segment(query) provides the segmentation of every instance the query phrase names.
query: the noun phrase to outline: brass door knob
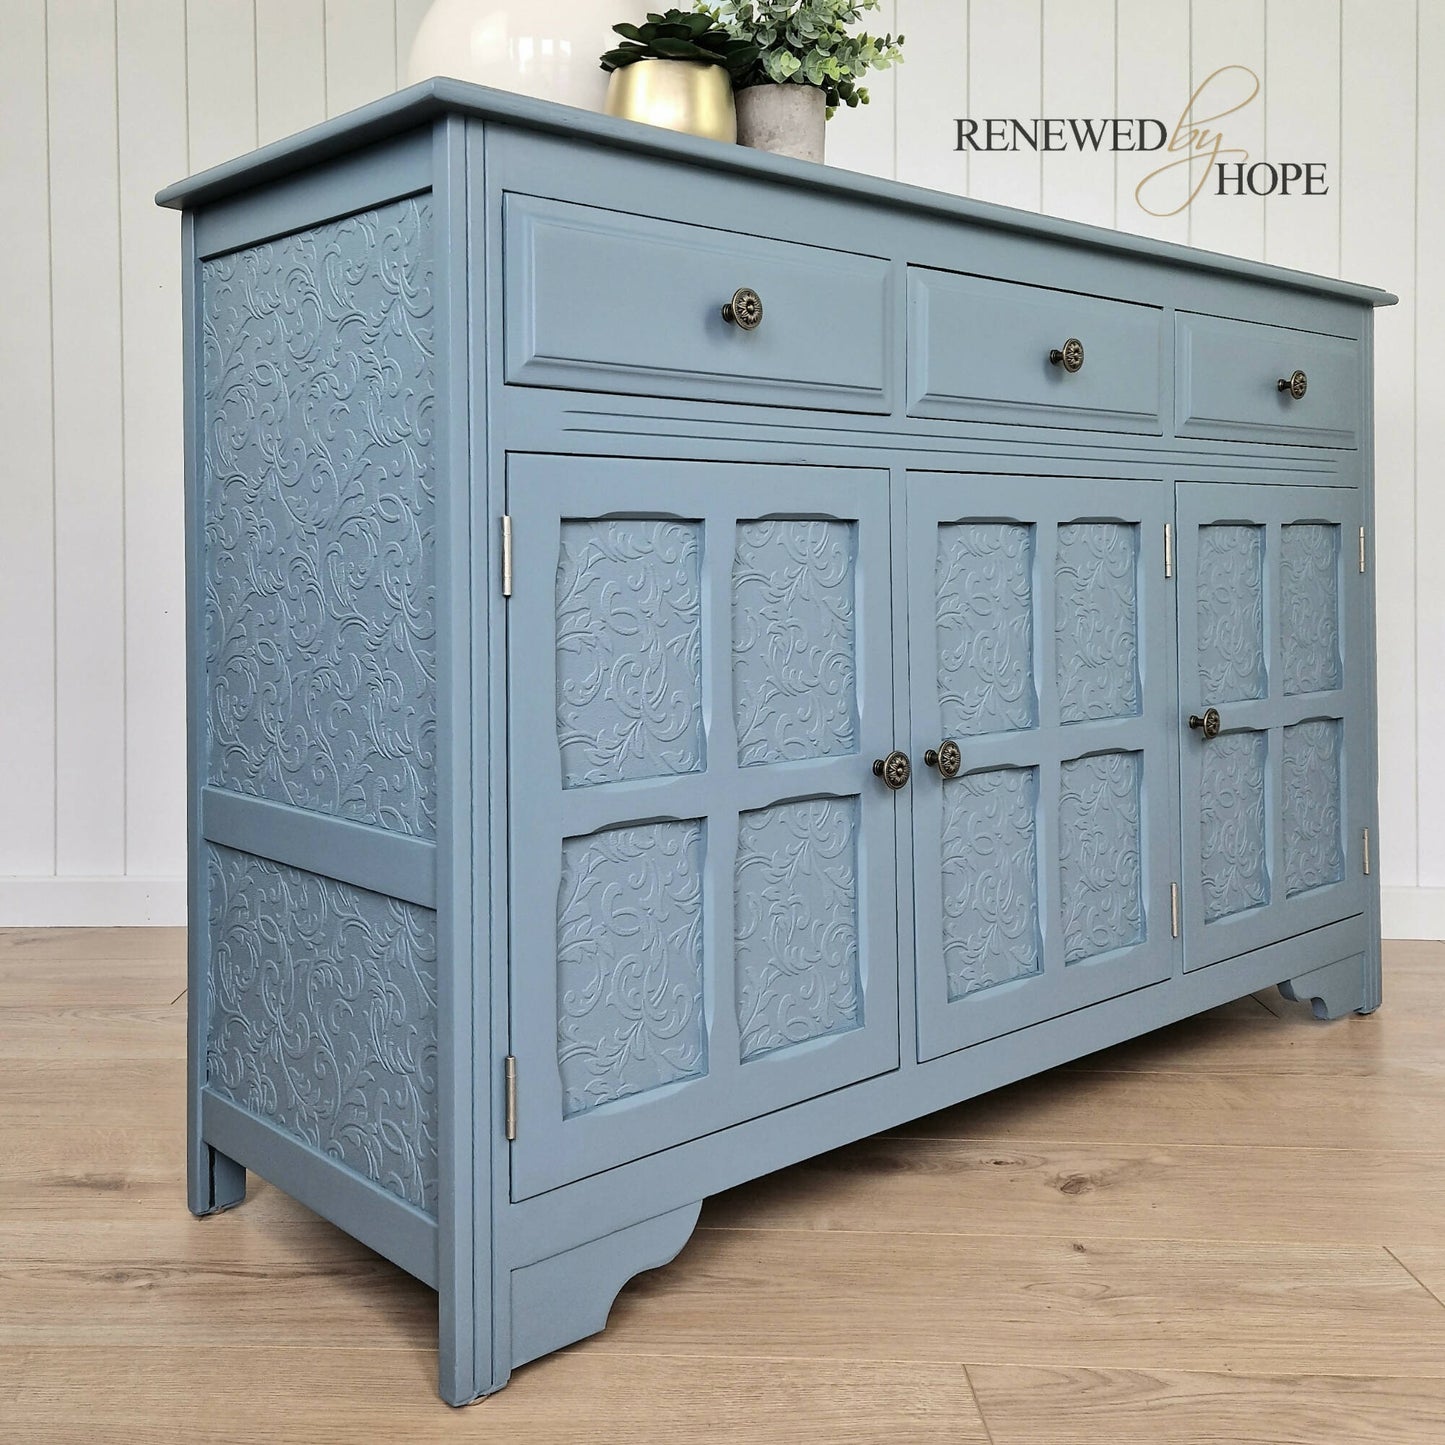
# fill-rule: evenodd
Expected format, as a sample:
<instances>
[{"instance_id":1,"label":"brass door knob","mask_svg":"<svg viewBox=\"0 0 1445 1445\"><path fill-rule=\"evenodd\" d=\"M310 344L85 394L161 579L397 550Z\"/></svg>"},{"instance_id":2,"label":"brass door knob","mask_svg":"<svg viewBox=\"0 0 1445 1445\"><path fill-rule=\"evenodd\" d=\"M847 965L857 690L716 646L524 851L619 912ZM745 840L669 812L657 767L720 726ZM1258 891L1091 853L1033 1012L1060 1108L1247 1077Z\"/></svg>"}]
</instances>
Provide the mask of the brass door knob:
<instances>
[{"instance_id":1,"label":"brass door knob","mask_svg":"<svg viewBox=\"0 0 1445 1445\"><path fill-rule=\"evenodd\" d=\"M1204 739L1213 739L1219 735L1222 725L1221 717L1217 709L1211 706L1205 709L1203 715L1191 715L1188 720L1188 724L1191 729L1202 731Z\"/></svg>"},{"instance_id":2,"label":"brass door knob","mask_svg":"<svg viewBox=\"0 0 1445 1445\"><path fill-rule=\"evenodd\" d=\"M893 750L884 759L875 759L872 764L872 770L875 776L880 777L891 790L899 790L907 784L911 775L911 766L908 756L899 750Z\"/></svg>"},{"instance_id":3,"label":"brass door knob","mask_svg":"<svg viewBox=\"0 0 1445 1445\"><path fill-rule=\"evenodd\" d=\"M1080 339L1071 337L1066 340L1061 348L1052 349L1049 353L1050 364L1063 367L1064 371L1071 374L1080 371L1084 363L1084 348Z\"/></svg>"},{"instance_id":4,"label":"brass door knob","mask_svg":"<svg viewBox=\"0 0 1445 1445\"><path fill-rule=\"evenodd\" d=\"M763 316L763 304L759 295L754 290L744 287L736 290L730 300L722 306L721 312L723 319L745 331L755 330L760 324Z\"/></svg>"},{"instance_id":5,"label":"brass door knob","mask_svg":"<svg viewBox=\"0 0 1445 1445\"><path fill-rule=\"evenodd\" d=\"M1302 370L1296 370L1287 378L1280 378L1277 382L1277 391L1288 394L1294 400L1302 399L1306 394L1308 383L1307 374Z\"/></svg>"},{"instance_id":6,"label":"brass door knob","mask_svg":"<svg viewBox=\"0 0 1445 1445\"><path fill-rule=\"evenodd\" d=\"M936 767L941 777L950 778L957 776L961 766L961 750L955 741L949 739L942 741L937 749L930 748L924 752L924 761L927 766Z\"/></svg>"}]
</instances>

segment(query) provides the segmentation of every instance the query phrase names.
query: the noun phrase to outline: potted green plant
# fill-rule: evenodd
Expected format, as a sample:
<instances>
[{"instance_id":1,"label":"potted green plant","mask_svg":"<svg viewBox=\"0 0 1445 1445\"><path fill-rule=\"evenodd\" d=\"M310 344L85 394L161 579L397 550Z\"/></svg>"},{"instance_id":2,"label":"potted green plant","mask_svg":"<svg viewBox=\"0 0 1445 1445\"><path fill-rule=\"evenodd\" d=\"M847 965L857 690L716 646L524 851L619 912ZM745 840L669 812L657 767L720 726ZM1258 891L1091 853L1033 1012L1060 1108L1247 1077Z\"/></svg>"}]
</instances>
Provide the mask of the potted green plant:
<instances>
[{"instance_id":1,"label":"potted green plant","mask_svg":"<svg viewBox=\"0 0 1445 1445\"><path fill-rule=\"evenodd\" d=\"M825 123L841 104L850 107L868 103L868 91L857 83L870 69L883 69L901 61L904 37L850 32L866 11L877 9L881 0L720 0L716 7L698 6L736 39L756 45L757 55L735 77L738 142L757 148L816 161L823 160Z\"/></svg>"},{"instance_id":2,"label":"potted green plant","mask_svg":"<svg viewBox=\"0 0 1445 1445\"><path fill-rule=\"evenodd\" d=\"M670 11L649 13L644 24L618 23L611 28L624 39L620 45L602 54L601 67L610 74L604 112L730 143L737 138L732 86L757 60L758 47L751 41L734 36L706 11Z\"/></svg>"}]
</instances>

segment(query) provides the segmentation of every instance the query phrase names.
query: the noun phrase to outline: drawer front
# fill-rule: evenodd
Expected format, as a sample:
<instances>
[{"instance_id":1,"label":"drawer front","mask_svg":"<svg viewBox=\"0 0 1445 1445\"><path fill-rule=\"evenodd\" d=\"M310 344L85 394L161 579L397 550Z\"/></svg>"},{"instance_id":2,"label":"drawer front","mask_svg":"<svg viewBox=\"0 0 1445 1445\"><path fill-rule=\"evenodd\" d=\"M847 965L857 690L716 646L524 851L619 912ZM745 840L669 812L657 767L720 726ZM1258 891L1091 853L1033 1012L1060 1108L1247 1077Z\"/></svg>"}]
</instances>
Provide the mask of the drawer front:
<instances>
[{"instance_id":1,"label":"drawer front","mask_svg":"<svg viewBox=\"0 0 1445 1445\"><path fill-rule=\"evenodd\" d=\"M890 412L891 269L877 258L513 194L505 201L506 381L517 384L880 413ZM751 288L762 300L761 322L748 331L724 319L723 308L738 288ZM846 319L846 335L835 334L840 311Z\"/></svg>"},{"instance_id":2,"label":"drawer front","mask_svg":"<svg viewBox=\"0 0 1445 1445\"><path fill-rule=\"evenodd\" d=\"M1177 314L1177 434L1184 437L1350 448L1357 447L1362 406L1359 343L1345 338L1258 323L1189 313ZM1301 370L1307 379L1304 395L1297 398L1277 384Z\"/></svg>"},{"instance_id":3,"label":"drawer front","mask_svg":"<svg viewBox=\"0 0 1445 1445\"><path fill-rule=\"evenodd\" d=\"M909 270L909 413L914 416L1160 434L1162 324L1158 308L984 278L914 267ZM1083 365L1075 372L1049 359L1071 337L1083 343Z\"/></svg>"}]
</instances>

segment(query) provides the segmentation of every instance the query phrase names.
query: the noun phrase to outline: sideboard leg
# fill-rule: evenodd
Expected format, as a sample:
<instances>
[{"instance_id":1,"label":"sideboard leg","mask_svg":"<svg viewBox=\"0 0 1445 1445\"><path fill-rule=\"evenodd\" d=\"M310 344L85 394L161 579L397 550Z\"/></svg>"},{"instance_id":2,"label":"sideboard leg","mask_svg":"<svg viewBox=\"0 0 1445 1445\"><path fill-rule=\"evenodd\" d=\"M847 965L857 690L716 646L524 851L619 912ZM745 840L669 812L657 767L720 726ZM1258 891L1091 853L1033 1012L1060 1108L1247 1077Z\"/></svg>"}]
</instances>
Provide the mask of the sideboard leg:
<instances>
[{"instance_id":1,"label":"sideboard leg","mask_svg":"<svg viewBox=\"0 0 1445 1445\"><path fill-rule=\"evenodd\" d=\"M1279 991L1285 998L1295 1001L1310 1001L1316 1019L1337 1019L1350 1012L1369 1013L1378 1007L1380 1001L1379 968L1378 958L1372 961L1367 954L1357 954L1309 971L1279 984Z\"/></svg>"},{"instance_id":2,"label":"sideboard leg","mask_svg":"<svg viewBox=\"0 0 1445 1445\"><path fill-rule=\"evenodd\" d=\"M223 1211L243 1202L246 1190L246 1170L242 1165L201 1141L191 1151L188 1185L188 1204L193 1215L202 1216Z\"/></svg>"}]
</instances>

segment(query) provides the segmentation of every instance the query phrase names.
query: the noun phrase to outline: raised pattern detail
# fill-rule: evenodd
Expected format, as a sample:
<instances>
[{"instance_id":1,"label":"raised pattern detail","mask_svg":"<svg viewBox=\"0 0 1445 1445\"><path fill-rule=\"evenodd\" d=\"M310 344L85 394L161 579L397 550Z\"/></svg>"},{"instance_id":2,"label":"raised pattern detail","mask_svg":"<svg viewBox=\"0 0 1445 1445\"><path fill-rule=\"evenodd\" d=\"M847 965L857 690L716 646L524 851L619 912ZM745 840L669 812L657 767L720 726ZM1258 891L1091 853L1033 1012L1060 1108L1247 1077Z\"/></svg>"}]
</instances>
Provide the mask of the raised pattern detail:
<instances>
[{"instance_id":1,"label":"raised pattern detail","mask_svg":"<svg viewBox=\"0 0 1445 1445\"><path fill-rule=\"evenodd\" d=\"M563 1088L563 1114L568 1117L707 1071L707 1046L703 1008L702 822L688 821L625 826L563 841L557 924L558 1058Z\"/></svg>"},{"instance_id":2,"label":"raised pattern detail","mask_svg":"<svg viewBox=\"0 0 1445 1445\"><path fill-rule=\"evenodd\" d=\"M780 804L740 815L735 878L735 934L740 1052L745 1061L819 1037L851 1031L862 1024L862 998L859 968L856 799L819 798Z\"/></svg>"},{"instance_id":3,"label":"raised pattern detail","mask_svg":"<svg viewBox=\"0 0 1445 1445\"><path fill-rule=\"evenodd\" d=\"M942 734L956 737L1032 728L1038 721L1033 665L1033 627L1032 572L1034 542L1032 526L996 521L967 521L940 525L936 566L937 664Z\"/></svg>"},{"instance_id":4,"label":"raised pattern detail","mask_svg":"<svg viewBox=\"0 0 1445 1445\"><path fill-rule=\"evenodd\" d=\"M210 1088L430 1214L437 1208L437 956L434 912L228 848L208 846L210 994L206 1079Z\"/></svg>"},{"instance_id":5,"label":"raised pattern detail","mask_svg":"<svg viewBox=\"0 0 1445 1445\"><path fill-rule=\"evenodd\" d=\"M204 587L207 721L206 778L213 785L418 836L435 835L435 693L433 442L434 374L431 213L430 198L418 196L204 262L202 278Z\"/></svg>"},{"instance_id":6,"label":"raised pattern detail","mask_svg":"<svg viewBox=\"0 0 1445 1445\"><path fill-rule=\"evenodd\" d=\"M1139 711L1137 584L1138 526L1113 522L1080 522L1061 525L1058 529L1055 600L1056 668L1060 719L1066 723L1136 715Z\"/></svg>"},{"instance_id":7,"label":"raised pattern detail","mask_svg":"<svg viewBox=\"0 0 1445 1445\"><path fill-rule=\"evenodd\" d=\"M739 762L743 766L855 752L857 747L855 667L855 526L849 522L815 520L772 520L738 523L732 593L734 710Z\"/></svg>"},{"instance_id":8,"label":"raised pattern detail","mask_svg":"<svg viewBox=\"0 0 1445 1445\"><path fill-rule=\"evenodd\" d=\"M943 950L950 1001L1039 972L1042 965L1038 912L1036 820L1038 787L1037 769L1008 767L962 775L942 788L942 904Z\"/></svg>"},{"instance_id":9,"label":"raised pattern detail","mask_svg":"<svg viewBox=\"0 0 1445 1445\"><path fill-rule=\"evenodd\" d=\"M1283 682L1286 695L1336 689L1342 686L1339 589L1340 529L1336 524L1300 523L1283 526L1281 546Z\"/></svg>"},{"instance_id":10,"label":"raised pattern detail","mask_svg":"<svg viewBox=\"0 0 1445 1445\"><path fill-rule=\"evenodd\" d=\"M1269 903L1270 893L1265 797L1268 754L1268 733L1240 731L1224 733L1200 749L1200 801L1201 861L1205 921L1209 922Z\"/></svg>"},{"instance_id":11,"label":"raised pattern detail","mask_svg":"<svg viewBox=\"0 0 1445 1445\"><path fill-rule=\"evenodd\" d=\"M1066 965L1142 941L1145 936L1141 876L1141 757L1135 752L1107 752L1061 763L1059 808L1060 904Z\"/></svg>"},{"instance_id":12,"label":"raised pattern detail","mask_svg":"<svg viewBox=\"0 0 1445 1445\"><path fill-rule=\"evenodd\" d=\"M556 583L557 729L565 788L699 771L704 759L701 677L700 525L693 523L626 518L562 522Z\"/></svg>"},{"instance_id":13,"label":"raised pattern detail","mask_svg":"<svg viewBox=\"0 0 1445 1445\"><path fill-rule=\"evenodd\" d=\"M1335 719L1314 719L1284 728L1282 745L1284 878L1287 897L1340 881L1343 876L1341 781L1342 723Z\"/></svg>"},{"instance_id":14,"label":"raised pattern detail","mask_svg":"<svg viewBox=\"0 0 1445 1445\"><path fill-rule=\"evenodd\" d=\"M1201 702L1211 705L1265 697L1267 684L1264 639L1264 528L1256 525L1218 524L1200 527L1198 535L1197 604L1198 633L1197 658Z\"/></svg>"}]
</instances>

